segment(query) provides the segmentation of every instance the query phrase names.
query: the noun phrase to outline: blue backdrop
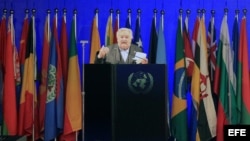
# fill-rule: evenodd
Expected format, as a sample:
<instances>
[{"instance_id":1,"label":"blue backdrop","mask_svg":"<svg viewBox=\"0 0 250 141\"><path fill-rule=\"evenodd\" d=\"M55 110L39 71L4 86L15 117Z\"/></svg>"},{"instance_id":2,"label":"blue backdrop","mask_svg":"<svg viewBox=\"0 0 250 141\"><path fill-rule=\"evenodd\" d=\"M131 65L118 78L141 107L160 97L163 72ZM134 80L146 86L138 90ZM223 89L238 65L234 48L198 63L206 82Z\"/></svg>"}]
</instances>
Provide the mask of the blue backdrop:
<instances>
[{"instance_id":1,"label":"blue backdrop","mask_svg":"<svg viewBox=\"0 0 250 141\"><path fill-rule=\"evenodd\" d=\"M232 27L236 8L240 10L239 20L243 15L242 10L245 8L249 10L250 4L248 0L166 0L100 0L24 0L0 0L0 11L7 8L9 16L9 10L14 10L14 22L16 37L15 41L18 49L19 49L19 45L23 21L25 14L25 9L35 9L36 11L37 46L38 62L38 68L40 68L43 36L43 32L44 24L48 8L52 11L51 17L53 17L55 8L58 8L59 28L62 15L62 9L67 8L67 19L68 33L70 32L70 28L73 15L73 10L77 10L77 43L79 51L79 60L81 64L84 56L84 63L89 63L90 40L91 30L91 26L94 15L95 9L99 9L99 21L98 25L102 46L105 42L105 32L106 24L109 14L110 9L116 10L120 10L120 27L125 26L125 22L128 14L127 10L131 8L131 21L132 29L135 30L135 22L137 13L137 9L141 9L141 33L143 45L145 52L148 53L149 40L151 24L154 9L158 9L156 25L158 30L160 18L160 11L164 9L165 13L164 30L166 45L166 49L168 69L169 92L172 93L173 85L174 64L175 52L175 45L177 24L179 9L184 9L183 19L185 17L187 8L191 10L189 21L189 32L192 33L195 19L197 15L197 9L206 9L205 19L206 27L208 26L208 23L211 16L211 10L215 10L215 16L216 36L217 40L219 37L220 27L224 12L224 8L228 8L228 20L230 37L232 33ZM80 43L81 40L88 40L89 42L85 47L85 55L82 54L82 46ZM246 16L249 17L250 13L249 11ZM249 30L250 23L247 28ZM114 15L114 20L115 18L115 12Z\"/></svg>"}]
</instances>

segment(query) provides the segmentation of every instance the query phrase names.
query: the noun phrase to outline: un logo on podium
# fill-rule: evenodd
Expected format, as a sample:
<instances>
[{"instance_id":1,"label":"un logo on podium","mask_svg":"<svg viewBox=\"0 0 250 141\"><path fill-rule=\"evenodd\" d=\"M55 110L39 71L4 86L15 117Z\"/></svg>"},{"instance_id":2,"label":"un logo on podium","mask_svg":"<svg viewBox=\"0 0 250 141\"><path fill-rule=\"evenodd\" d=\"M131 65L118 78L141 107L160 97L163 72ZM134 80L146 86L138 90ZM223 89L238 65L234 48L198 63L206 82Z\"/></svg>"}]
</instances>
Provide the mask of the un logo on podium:
<instances>
[{"instance_id":1,"label":"un logo on podium","mask_svg":"<svg viewBox=\"0 0 250 141\"><path fill-rule=\"evenodd\" d=\"M128 86L130 90L131 91L135 94L145 94L149 92L152 88L154 83L153 76L149 73L147 73L140 71L139 72L131 73L128 78Z\"/></svg>"}]
</instances>

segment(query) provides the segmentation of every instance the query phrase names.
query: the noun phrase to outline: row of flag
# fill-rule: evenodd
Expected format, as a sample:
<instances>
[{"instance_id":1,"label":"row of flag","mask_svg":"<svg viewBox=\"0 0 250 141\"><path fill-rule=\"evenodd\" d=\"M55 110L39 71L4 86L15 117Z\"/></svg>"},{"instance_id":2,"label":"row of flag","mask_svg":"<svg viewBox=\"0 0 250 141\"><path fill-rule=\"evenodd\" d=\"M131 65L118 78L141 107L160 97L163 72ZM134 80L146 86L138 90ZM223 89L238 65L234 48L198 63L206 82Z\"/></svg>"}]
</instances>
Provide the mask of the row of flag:
<instances>
[{"instance_id":1,"label":"row of flag","mask_svg":"<svg viewBox=\"0 0 250 141\"><path fill-rule=\"evenodd\" d=\"M188 13L183 23L182 13L181 12L178 18L178 25L176 37L175 58L174 85L170 123L170 133L172 138L181 141L197 141L210 140L216 137L216 141L224 141L223 126L228 124L232 125L239 124L250 124L250 106L249 102L250 98L249 92L250 88L248 46L246 15L242 17L239 31L238 13L236 13L233 28L232 36L229 35L229 29L227 21L227 11L225 11L220 29L220 35L219 39L216 39L216 30L215 26L214 15L212 15L209 22L208 31L206 31L205 24L205 15L203 12L197 16L191 38L187 29L188 25ZM188 100L191 103L188 107Z\"/></svg>"},{"instance_id":2,"label":"row of flag","mask_svg":"<svg viewBox=\"0 0 250 141\"><path fill-rule=\"evenodd\" d=\"M13 21L13 14L12 12L8 18L5 13L2 17L0 28L0 48L1 52L0 59L0 83L1 109L0 114L1 124L1 135L5 135L12 136L17 135L26 136L31 140L43 139L47 141L54 139L61 140L76 140L78 132L82 129L83 123L82 110L82 101L81 78L78 59L76 36L76 14L74 13L73 19L71 25L70 39L68 42L68 34L66 28L66 14L64 14L61 23L61 36L58 35L58 19L57 12L54 16L52 22L50 13L47 14L45 21L42 54L42 62L40 78L38 76L36 50L36 32L35 17L33 13L30 18L28 12L24 19L20 43L20 48L18 53L15 43L15 31Z\"/></svg>"}]
</instances>

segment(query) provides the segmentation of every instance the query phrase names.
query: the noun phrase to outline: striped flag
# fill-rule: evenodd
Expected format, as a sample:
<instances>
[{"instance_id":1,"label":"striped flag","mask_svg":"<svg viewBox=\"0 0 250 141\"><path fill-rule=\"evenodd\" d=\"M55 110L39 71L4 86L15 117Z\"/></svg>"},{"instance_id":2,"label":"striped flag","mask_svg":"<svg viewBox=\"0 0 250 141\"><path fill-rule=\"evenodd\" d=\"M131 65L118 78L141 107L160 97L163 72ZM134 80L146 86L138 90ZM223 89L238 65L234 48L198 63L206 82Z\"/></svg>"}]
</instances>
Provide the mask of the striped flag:
<instances>
[{"instance_id":1,"label":"striped flag","mask_svg":"<svg viewBox=\"0 0 250 141\"><path fill-rule=\"evenodd\" d=\"M219 43L218 50L218 65L220 68L220 76L219 81L220 79L219 92L218 112L217 125L217 139L218 141L223 140L223 126L227 124L231 124L231 119L232 115L231 106L235 107L236 105L235 97L236 89L236 85L234 85L235 79L235 75L233 72L233 63L232 65L233 60L232 51L230 45L230 39L227 21L227 12L224 16L221 26L221 30ZM229 101L233 102L234 103L229 103ZM235 101L230 101L233 100Z\"/></svg>"},{"instance_id":2,"label":"striped flag","mask_svg":"<svg viewBox=\"0 0 250 141\"><path fill-rule=\"evenodd\" d=\"M13 14L11 14L8 20L8 28L6 44L5 53L5 65L4 77L3 106L3 135L12 135L12 136L17 134L17 106L16 101L15 74L14 61L15 63L14 56L14 50L15 46L14 39L14 31L13 18Z\"/></svg>"},{"instance_id":3,"label":"striped flag","mask_svg":"<svg viewBox=\"0 0 250 141\"><path fill-rule=\"evenodd\" d=\"M72 22L70 38L69 58L68 78L67 83L65 102L65 107L64 126L64 134L67 135L72 134L76 135L75 134L77 131L82 129L82 100L81 91L80 74L78 58L76 42L76 15L74 15L74 18Z\"/></svg>"},{"instance_id":4,"label":"striped flag","mask_svg":"<svg viewBox=\"0 0 250 141\"><path fill-rule=\"evenodd\" d=\"M35 56L35 37L36 39L35 32L35 18L36 17L32 16L32 19L29 24L27 43L25 60L24 67L24 72L22 84L21 95L19 109L19 127L18 131L19 135L25 135L29 137L34 136L36 137L37 133L37 120L38 116L37 109L37 105L36 86L35 81L36 77Z\"/></svg>"},{"instance_id":5,"label":"striped flag","mask_svg":"<svg viewBox=\"0 0 250 141\"><path fill-rule=\"evenodd\" d=\"M101 47L100 38L98 27L98 13L96 13L92 23L92 27L91 40L90 55L90 64L93 64L95 60L97 51L99 51Z\"/></svg>"},{"instance_id":6,"label":"striped flag","mask_svg":"<svg viewBox=\"0 0 250 141\"><path fill-rule=\"evenodd\" d=\"M178 19L178 26L176 38L175 64L174 83L174 92L172 101L173 101L172 109L171 122L170 120L171 126L171 134L176 140L181 141L187 141L188 139L187 114L187 101L186 96L187 80L185 68L185 60L184 47L184 43L182 33L182 15L180 15Z\"/></svg>"},{"instance_id":7,"label":"striped flag","mask_svg":"<svg viewBox=\"0 0 250 141\"><path fill-rule=\"evenodd\" d=\"M113 15L111 12L108 18L106 26L105 41L105 46L107 46L113 44L113 37L114 39L113 35L114 37L113 32Z\"/></svg>"},{"instance_id":8,"label":"striped flag","mask_svg":"<svg viewBox=\"0 0 250 141\"><path fill-rule=\"evenodd\" d=\"M248 57L249 59L248 52L248 42L246 16L244 16L241 21L240 32L239 54L238 56L239 58L239 66L238 64L239 73L238 71L240 82L241 80L241 85L238 86L241 86L241 94L242 95L238 94L238 102L240 105L240 113L241 111L240 118L240 124L250 124L250 105L249 101L250 97L249 93L250 91L249 68L249 64Z\"/></svg>"},{"instance_id":9,"label":"striped flag","mask_svg":"<svg viewBox=\"0 0 250 141\"><path fill-rule=\"evenodd\" d=\"M199 27L198 37L197 41L200 48L200 104L198 108L199 109L198 120L198 131L200 139L201 140L208 140L216 136L216 130L217 120L216 113L212 96L211 87L208 70L208 60L207 47L206 34L204 14L203 12Z\"/></svg>"}]
</instances>

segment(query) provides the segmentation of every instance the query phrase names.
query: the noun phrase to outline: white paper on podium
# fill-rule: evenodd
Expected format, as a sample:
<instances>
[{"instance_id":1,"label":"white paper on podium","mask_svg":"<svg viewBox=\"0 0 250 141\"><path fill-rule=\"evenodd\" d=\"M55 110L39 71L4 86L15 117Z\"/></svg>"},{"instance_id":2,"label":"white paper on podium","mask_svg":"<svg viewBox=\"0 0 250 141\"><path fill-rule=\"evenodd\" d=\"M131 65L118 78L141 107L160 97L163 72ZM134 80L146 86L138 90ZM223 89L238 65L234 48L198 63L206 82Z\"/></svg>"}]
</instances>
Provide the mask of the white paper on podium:
<instances>
[{"instance_id":1,"label":"white paper on podium","mask_svg":"<svg viewBox=\"0 0 250 141\"><path fill-rule=\"evenodd\" d=\"M140 64L143 59L146 59L147 54L142 52L136 52L135 57L132 59L135 60L137 64Z\"/></svg>"}]
</instances>

